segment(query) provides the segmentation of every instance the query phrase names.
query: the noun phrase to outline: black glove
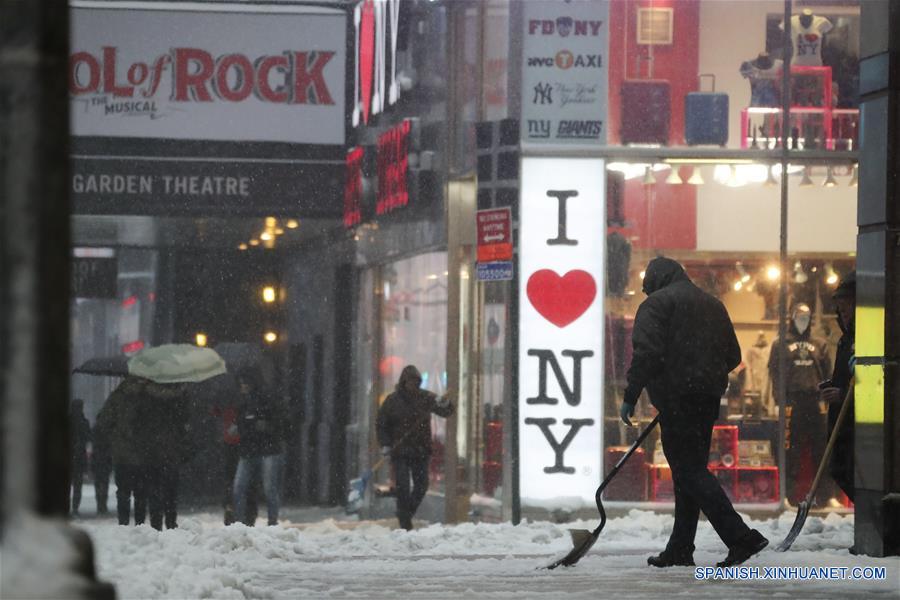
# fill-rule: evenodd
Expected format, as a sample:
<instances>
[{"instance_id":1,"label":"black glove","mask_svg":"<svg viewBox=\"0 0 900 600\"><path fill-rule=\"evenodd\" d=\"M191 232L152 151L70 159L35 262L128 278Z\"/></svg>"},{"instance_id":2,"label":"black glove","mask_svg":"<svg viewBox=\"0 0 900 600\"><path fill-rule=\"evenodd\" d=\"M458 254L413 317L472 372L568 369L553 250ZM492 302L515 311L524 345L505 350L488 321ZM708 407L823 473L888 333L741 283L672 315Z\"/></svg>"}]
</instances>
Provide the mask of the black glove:
<instances>
[{"instance_id":1,"label":"black glove","mask_svg":"<svg viewBox=\"0 0 900 600\"><path fill-rule=\"evenodd\" d=\"M627 402L623 402L620 408L620 416L622 420L625 424L629 426L634 426L630 420L635 414L635 405Z\"/></svg>"}]
</instances>

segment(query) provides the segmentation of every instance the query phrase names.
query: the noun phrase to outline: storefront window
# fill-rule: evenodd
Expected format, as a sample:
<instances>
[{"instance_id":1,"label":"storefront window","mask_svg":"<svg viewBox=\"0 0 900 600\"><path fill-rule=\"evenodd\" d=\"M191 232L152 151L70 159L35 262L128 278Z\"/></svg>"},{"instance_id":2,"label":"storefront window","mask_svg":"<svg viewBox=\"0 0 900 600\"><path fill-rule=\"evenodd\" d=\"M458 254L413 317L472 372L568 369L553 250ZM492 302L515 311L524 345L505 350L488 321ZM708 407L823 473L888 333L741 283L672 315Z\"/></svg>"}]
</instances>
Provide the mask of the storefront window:
<instances>
[{"instance_id":1,"label":"storefront window","mask_svg":"<svg viewBox=\"0 0 900 600\"><path fill-rule=\"evenodd\" d=\"M379 404L394 390L403 367L410 364L415 365L422 374L422 387L439 395L447 392L447 378L445 362L447 343L447 252L433 252L386 264L381 268L381 311L380 315L381 347L378 370L379 376ZM444 418L432 417L433 447L431 469L432 484L439 484L443 481L446 434L446 422Z\"/></svg>"}]
</instances>

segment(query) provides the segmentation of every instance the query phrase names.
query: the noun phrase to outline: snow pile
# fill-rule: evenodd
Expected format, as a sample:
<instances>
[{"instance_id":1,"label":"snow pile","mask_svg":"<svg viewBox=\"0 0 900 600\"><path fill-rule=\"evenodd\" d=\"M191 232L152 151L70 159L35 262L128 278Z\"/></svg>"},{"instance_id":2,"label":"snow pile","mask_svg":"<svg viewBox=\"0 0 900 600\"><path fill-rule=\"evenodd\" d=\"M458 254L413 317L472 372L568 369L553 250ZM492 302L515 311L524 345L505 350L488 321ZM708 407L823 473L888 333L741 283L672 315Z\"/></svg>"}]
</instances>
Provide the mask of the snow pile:
<instances>
[{"instance_id":1,"label":"snow pile","mask_svg":"<svg viewBox=\"0 0 900 600\"><path fill-rule=\"evenodd\" d=\"M692 569L648 570L645 557L662 549L674 523L671 515L634 510L625 517L610 520L595 548L576 568L553 571L537 570L571 548L567 528L594 528L598 522L554 523L430 525L409 533L372 522L350 522L327 519L318 522L270 527L222 526L219 515L182 516L179 529L159 533L148 527L123 527L107 523L86 523L82 525L95 540L100 578L115 582L120 598L276 598L353 597L480 598L569 597L596 598L598 589L633 597L669 596L675 590L698 597L769 597L777 591L805 597L824 597L844 589L870 595L895 594L900 571L900 560L853 557L846 552L853 535L853 517L810 518L793 551L781 555L768 549L750 563L762 566L887 566L889 582L695 582ZM699 565L710 565L723 558L726 551L710 526L702 521L698 530L696 560ZM791 527L793 513L751 524L776 544Z\"/></svg>"}]
</instances>

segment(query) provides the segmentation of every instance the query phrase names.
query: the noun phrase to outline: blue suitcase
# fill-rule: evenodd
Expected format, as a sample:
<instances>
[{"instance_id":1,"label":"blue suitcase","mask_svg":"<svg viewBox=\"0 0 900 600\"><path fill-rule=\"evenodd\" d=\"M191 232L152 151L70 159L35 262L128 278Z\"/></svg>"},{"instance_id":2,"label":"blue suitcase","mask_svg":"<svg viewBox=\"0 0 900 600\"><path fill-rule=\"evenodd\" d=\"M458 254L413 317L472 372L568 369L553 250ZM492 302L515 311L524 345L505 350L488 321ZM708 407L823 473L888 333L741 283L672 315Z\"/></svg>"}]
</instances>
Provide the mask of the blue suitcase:
<instances>
[{"instance_id":1,"label":"blue suitcase","mask_svg":"<svg viewBox=\"0 0 900 600\"><path fill-rule=\"evenodd\" d=\"M685 102L685 141L687 145L713 144L723 146L727 145L729 128L728 123L729 101L727 93L715 93L715 76L702 74L699 78L709 77L712 81L712 92L692 92L686 95Z\"/></svg>"}]
</instances>

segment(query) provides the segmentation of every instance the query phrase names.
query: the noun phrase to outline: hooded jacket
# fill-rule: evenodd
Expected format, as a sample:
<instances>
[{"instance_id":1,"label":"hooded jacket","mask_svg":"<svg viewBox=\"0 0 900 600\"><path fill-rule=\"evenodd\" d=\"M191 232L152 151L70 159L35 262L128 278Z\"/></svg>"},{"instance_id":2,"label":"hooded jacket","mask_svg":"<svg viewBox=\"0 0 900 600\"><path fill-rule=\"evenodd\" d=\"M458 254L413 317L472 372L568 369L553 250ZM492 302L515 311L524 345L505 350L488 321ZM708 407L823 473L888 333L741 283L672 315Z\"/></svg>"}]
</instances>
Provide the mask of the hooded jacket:
<instances>
[{"instance_id":1,"label":"hooded jacket","mask_svg":"<svg viewBox=\"0 0 900 600\"><path fill-rule=\"evenodd\" d=\"M95 434L108 439L113 461L116 465L140 465L145 463L144 453L140 447L142 440L138 439L138 433L140 426L137 410L143 396L145 381L127 376L110 395L98 414L95 426Z\"/></svg>"},{"instance_id":2,"label":"hooded jacket","mask_svg":"<svg viewBox=\"0 0 900 600\"><path fill-rule=\"evenodd\" d=\"M419 389L412 395L405 390L405 382L411 378L421 380L421 376L416 368L410 365L404 368L394 392L388 395L378 412L376 428L379 445L392 448L391 457L428 457L432 451L431 428L431 414L447 417L453 413L452 404L439 402L436 395L430 391Z\"/></svg>"},{"instance_id":3,"label":"hooded jacket","mask_svg":"<svg viewBox=\"0 0 900 600\"><path fill-rule=\"evenodd\" d=\"M710 398L709 406L699 407L711 411L717 410L719 401L728 384L728 374L741 363L741 352L732 323L724 306L720 301L695 286L679 263L671 259L661 257L651 260L646 270L643 287L648 296L639 307L635 318L632 338L633 358L627 374L626 403L635 404L642 390L646 387L652 404L661 412L686 396Z\"/></svg>"},{"instance_id":4,"label":"hooded jacket","mask_svg":"<svg viewBox=\"0 0 900 600\"><path fill-rule=\"evenodd\" d=\"M773 389L777 389L779 374L782 362L782 353L786 354L786 389L788 394L801 392L817 394L819 384L829 376L830 372L829 358L825 341L811 336L811 327L800 333L791 319L784 344L777 340L773 343L769 358L768 367L770 376L773 382Z\"/></svg>"}]
</instances>

